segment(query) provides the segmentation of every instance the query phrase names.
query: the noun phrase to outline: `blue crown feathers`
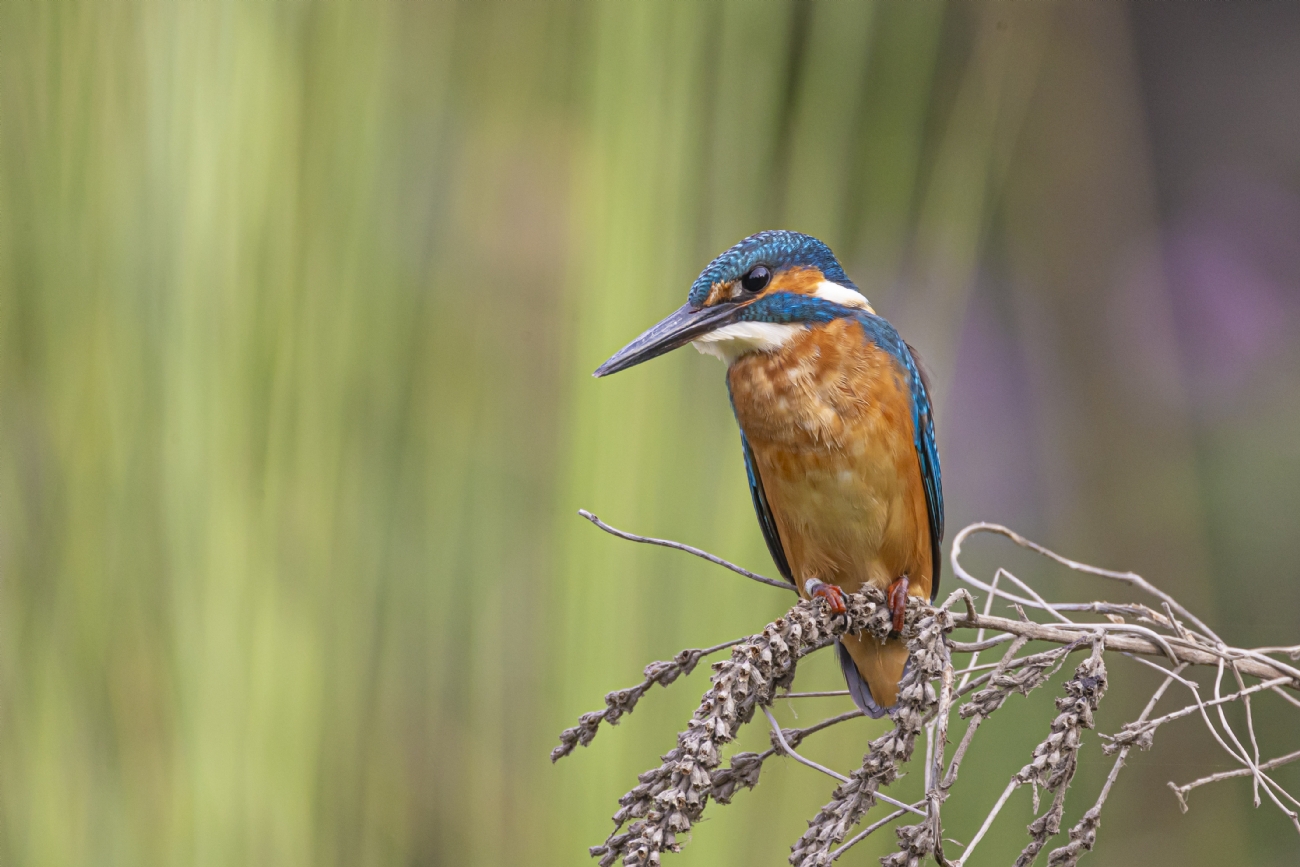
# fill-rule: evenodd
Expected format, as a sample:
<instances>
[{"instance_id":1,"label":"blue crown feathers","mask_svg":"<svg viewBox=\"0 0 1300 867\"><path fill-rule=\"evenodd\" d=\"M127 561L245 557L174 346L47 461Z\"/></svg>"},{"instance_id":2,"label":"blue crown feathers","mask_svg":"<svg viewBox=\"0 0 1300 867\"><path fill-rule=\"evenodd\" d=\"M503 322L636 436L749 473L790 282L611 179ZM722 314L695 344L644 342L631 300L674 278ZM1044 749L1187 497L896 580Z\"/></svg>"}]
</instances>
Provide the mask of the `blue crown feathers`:
<instances>
[{"instance_id":1,"label":"blue crown feathers","mask_svg":"<svg viewBox=\"0 0 1300 867\"><path fill-rule=\"evenodd\" d=\"M824 243L808 235L786 230L768 230L749 236L715 258L702 272L692 286L688 300L692 305L702 306L713 284L730 282L739 279L755 266L762 263L774 273L788 267L817 267L827 280L857 291L856 285L848 278L832 252Z\"/></svg>"}]
</instances>

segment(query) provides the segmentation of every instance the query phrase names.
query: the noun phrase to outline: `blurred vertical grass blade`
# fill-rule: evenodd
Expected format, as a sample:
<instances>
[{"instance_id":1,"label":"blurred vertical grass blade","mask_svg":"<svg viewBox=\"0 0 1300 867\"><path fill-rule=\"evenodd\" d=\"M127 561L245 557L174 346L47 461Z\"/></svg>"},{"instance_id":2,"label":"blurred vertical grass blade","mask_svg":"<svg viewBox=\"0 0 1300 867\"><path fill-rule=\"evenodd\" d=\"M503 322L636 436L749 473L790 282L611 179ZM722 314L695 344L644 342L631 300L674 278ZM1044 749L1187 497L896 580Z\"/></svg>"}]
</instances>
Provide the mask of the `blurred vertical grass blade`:
<instances>
[{"instance_id":1,"label":"blurred vertical grass blade","mask_svg":"<svg viewBox=\"0 0 1300 867\"><path fill-rule=\"evenodd\" d=\"M861 80L871 10L829 6L800 25L823 46L793 50L794 6L702 8L538 9L469 6L373 11L337 7L6 7L4 250L4 644L5 856L21 863L347 863L440 859L492 864L533 855L528 838L572 816L553 851L567 860L605 809L600 779L620 786L651 730L610 749L623 757L573 778L582 793L563 807L534 795L556 780L539 760L553 727L536 721L569 714L609 678L704 631L761 618L764 602L729 591L731 624L699 608L668 636L601 616L637 604L669 620L676 598L626 552L583 564L588 538L564 545L565 590L553 604L544 502L587 496L636 518L667 513L700 530L726 526L759 559L737 463L720 487L715 455L735 449L715 369L698 373L691 359L603 393L559 387L675 300L704 257L760 224L762 209L784 199L834 235L843 215L815 208L852 151L848 124L821 138L799 132L837 66L848 60ZM781 58L760 88L744 69L756 46ZM556 465L561 439L573 441L573 456ZM835 109L854 117L857 90ZM571 676L548 681L549 660ZM773 177L794 185L774 198Z\"/></svg>"},{"instance_id":2,"label":"blurred vertical grass blade","mask_svg":"<svg viewBox=\"0 0 1300 867\"><path fill-rule=\"evenodd\" d=\"M1003 7L729 1L716 4L444 4L0 5L0 861L17 864L243 864L570 863L606 833L613 799L667 746L697 687L655 694L610 737L553 769L545 760L553 734L652 659L754 630L784 602L672 555L618 545L572 515L587 506L621 526L695 542L760 570L770 566L752 517L720 367L684 351L598 384L587 377L597 363L680 302L692 278L715 252L758 229L784 225L825 236L866 290L940 368L951 367L965 300L1049 37L1046 13L1022 12L1002 31ZM827 793L820 779L774 767L770 781L700 830L682 863L766 863L777 859ZM820 742L826 756L860 754L865 729L846 725Z\"/></svg>"},{"instance_id":3,"label":"blurred vertical grass blade","mask_svg":"<svg viewBox=\"0 0 1300 867\"><path fill-rule=\"evenodd\" d=\"M731 545L762 564L717 369L685 355L598 392L584 373L678 298L715 249L797 209L834 239L850 206L816 207L851 162L872 18L870 7L603 7L504 7L146 6L5 8L3 183L3 497L3 856L16 863L289 863L566 861L599 834L609 796L659 743L661 727L628 728L602 761L560 781L543 760L554 725L653 655L764 620L769 600L724 586L702 606L704 571L674 564L675 577L563 525L553 547L551 501L566 515L580 501L705 537L724 529ZM836 99L846 121L820 137L805 131L843 64L859 82ZM790 834L784 825L759 838L733 825L703 850L766 852ZM666 631L606 615L632 607L675 627ZM756 49L776 60L751 70ZM782 798L817 792L802 782Z\"/></svg>"},{"instance_id":4,"label":"blurred vertical grass blade","mask_svg":"<svg viewBox=\"0 0 1300 867\"><path fill-rule=\"evenodd\" d=\"M954 80L948 109L941 121L943 132L934 142L932 162L916 215L914 254L909 276L909 294L900 318L917 337L942 393L955 365L958 332L965 317L965 306L975 284L980 257L1002 196L1002 187L1038 77L1038 71L1055 13L1049 6L1020 9L1012 16L996 3L966 8L971 36L970 51Z\"/></svg>"}]
</instances>

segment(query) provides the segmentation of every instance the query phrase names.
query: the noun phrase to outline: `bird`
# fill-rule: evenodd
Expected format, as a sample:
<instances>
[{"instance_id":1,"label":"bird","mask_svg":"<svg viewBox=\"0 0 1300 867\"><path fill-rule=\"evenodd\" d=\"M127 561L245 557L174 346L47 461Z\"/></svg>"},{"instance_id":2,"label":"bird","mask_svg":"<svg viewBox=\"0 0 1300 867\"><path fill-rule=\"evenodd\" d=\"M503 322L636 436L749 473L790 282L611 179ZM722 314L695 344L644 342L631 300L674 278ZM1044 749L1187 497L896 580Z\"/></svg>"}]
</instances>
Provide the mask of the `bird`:
<instances>
[{"instance_id":1,"label":"bird","mask_svg":"<svg viewBox=\"0 0 1300 867\"><path fill-rule=\"evenodd\" d=\"M782 576L805 598L822 597L834 614L845 611L843 595L871 585L885 592L893 629L883 642L867 634L846 634L837 639L837 656L855 705L875 719L895 709L909 654L901 635L908 596L934 601L939 586L944 514L941 476L929 382L914 351L849 278L828 246L809 234L770 229L745 238L713 259L691 286L686 303L602 363L592 375L603 378L688 344L723 361L754 509L771 557Z\"/></svg>"}]
</instances>

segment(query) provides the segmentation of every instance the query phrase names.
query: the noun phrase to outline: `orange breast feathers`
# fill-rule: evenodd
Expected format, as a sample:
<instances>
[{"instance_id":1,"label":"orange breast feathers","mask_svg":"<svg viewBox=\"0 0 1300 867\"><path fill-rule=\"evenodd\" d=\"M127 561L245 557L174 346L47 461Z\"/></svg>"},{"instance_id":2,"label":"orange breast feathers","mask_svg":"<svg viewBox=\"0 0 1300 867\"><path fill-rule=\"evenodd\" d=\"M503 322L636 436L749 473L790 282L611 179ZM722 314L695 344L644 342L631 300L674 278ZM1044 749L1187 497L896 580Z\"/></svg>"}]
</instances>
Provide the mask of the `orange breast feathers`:
<instances>
[{"instance_id":1,"label":"orange breast feathers","mask_svg":"<svg viewBox=\"0 0 1300 867\"><path fill-rule=\"evenodd\" d=\"M730 365L728 380L737 419L749 443L790 566L801 594L809 577L855 591L868 582L883 590L900 575L909 577L909 594L929 599L932 575L928 515L920 465L914 442L910 391L905 370L888 354L865 337L859 324L847 319L805 329L776 351L746 354Z\"/></svg>"}]
</instances>

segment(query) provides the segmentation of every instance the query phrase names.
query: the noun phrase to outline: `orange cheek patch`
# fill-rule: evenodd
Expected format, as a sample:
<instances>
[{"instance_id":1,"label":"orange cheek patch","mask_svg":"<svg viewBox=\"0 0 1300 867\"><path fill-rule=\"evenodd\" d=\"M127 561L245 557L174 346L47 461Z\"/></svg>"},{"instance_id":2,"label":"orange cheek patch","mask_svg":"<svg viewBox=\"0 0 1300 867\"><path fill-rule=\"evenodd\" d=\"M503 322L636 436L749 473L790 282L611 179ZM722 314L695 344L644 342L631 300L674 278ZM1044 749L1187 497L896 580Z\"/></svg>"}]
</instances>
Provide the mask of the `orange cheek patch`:
<instances>
[{"instance_id":1,"label":"orange cheek patch","mask_svg":"<svg viewBox=\"0 0 1300 867\"><path fill-rule=\"evenodd\" d=\"M768 288L768 292L786 292L809 295L815 294L817 287L824 279L823 273L819 268L811 267L787 269L777 273L773 278Z\"/></svg>"}]
</instances>

